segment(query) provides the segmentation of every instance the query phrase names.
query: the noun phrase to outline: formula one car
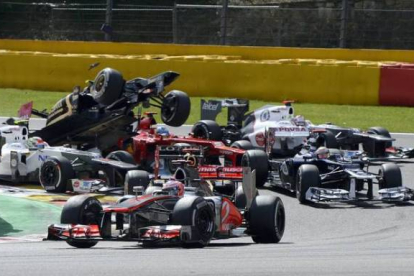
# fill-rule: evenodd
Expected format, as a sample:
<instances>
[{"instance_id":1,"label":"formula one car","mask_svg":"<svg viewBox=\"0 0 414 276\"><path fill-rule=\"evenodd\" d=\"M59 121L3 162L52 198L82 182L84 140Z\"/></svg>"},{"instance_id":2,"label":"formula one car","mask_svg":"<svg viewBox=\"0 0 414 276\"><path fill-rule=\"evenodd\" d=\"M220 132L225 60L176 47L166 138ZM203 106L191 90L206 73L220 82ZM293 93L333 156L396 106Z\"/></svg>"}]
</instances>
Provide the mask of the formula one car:
<instances>
[{"instance_id":1,"label":"formula one car","mask_svg":"<svg viewBox=\"0 0 414 276\"><path fill-rule=\"evenodd\" d=\"M141 169L149 172L154 173L157 146L164 146L173 153L183 147L199 147L203 148L201 161L197 163L197 166L202 165L209 165L216 166L221 170L228 173L241 171L241 159L246 150L239 148L226 146L223 142L210 140L196 137L193 133L188 136L177 136L172 134L163 126L159 126L155 128L156 122L151 112L147 112L145 117L142 117L139 122L137 135L131 138L124 140L119 140L118 148L128 151L134 158ZM262 167L256 171L256 183L257 187L262 187L265 183L268 174L267 167ZM172 174L176 169L168 161L160 165L167 167ZM204 170L215 170L212 168L204 168ZM263 163L263 159L258 161ZM264 162L267 163L267 158Z\"/></svg>"},{"instance_id":2,"label":"formula one car","mask_svg":"<svg viewBox=\"0 0 414 276\"><path fill-rule=\"evenodd\" d=\"M119 190L123 194L123 178L127 170L137 169L136 165L131 156L129 163L117 161L119 155L128 156L127 152L112 152L106 160L98 153L83 151L65 147L51 147L39 137L28 137L29 130L24 124L22 125L5 125L0 127L0 139L2 143L0 157L0 179L15 182L33 182L40 183L47 192L64 192L68 190L76 192L87 192L98 191L104 188L105 192ZM122 188L116 188L119 184Z\"/></svg>"},{"instance_id":3,"label":"formula one car","mask_svg":"<svg viewBox=\"0 0 414 276\"><path fill-rule=\"evenodd\" d=\"M269 158L269 173L268 180L270 185L284 188L295 193L300 203L311 202L337 201L352 200L361 198L358 193L364 189L366 183L368 187L366 199L373 199L373 184L379 184L379 199L385 201L405 201L414 199L412 190L402 186L401 172L398 166L393 163L382 164L377 174L369 172L369 159L363 159L361 151L351 151L334 149L330 149L322 147L313 152L304 150L293 157L282 161L277 159ZM257 165L256 159L259 154L263 159L268 155L264 152L259 150L248 150L243 157L242 164L246 165L254 169L261 165Z\"/></svg>"},{"instance_id":4,"label":"formula one car","mask_svg":"<svg viewBox=\"0 0 414 276\"><path fill-rule=\"evenodd\" d=\"M185 92L174 90L163 96L164 88L178 78L179 74L171 71L162 73L147 79L137 78L128 81L124 80L120 72L110 68L106 68L99 72L96 78L81 92L78 86L73 92L57 102L50 113L25 107L25 116L29 117L31 113L47 119L46 127L29 135L35 137L40 137L53 146L68 144L86 149L97 147L102 151L109 152L119 139L133 136L131 126L136 120L132 111L134 107L141 105L145 107L153 106L161 109L161 117L164 123L171 126L180 126L187 120L190 110L190 100Z\"/></svg>"},{"instance_id":5,"label":"formula one car","mask_svg":"<svg viewBox=\"0 0 414 276\"><path fill-rule=\"evenodd\" d=\"M381 127L373 127L365 131L354 128L346 128L334 125L330 123L315 125L301 116L295 116L292 101L285 101L283 106L266 105L247 114L248 102L237 99L228 99L223 101L211 100L202 102L201 120L193 126L192 131L195 137L201 137L206 139L222 141L227 145L232 145L239 148L248 149L259 148L263 149L265 145L265 138L267 129L272 128L276 130L274 136L275 141L272 146L272 154L282 156L292 156L299 152L308 138L314 138L317 147L322 146L341 149L356 150L362 145L364 150L369 157L394 158L414 158L414 149L392 147L392 142L395 141L387 130ZM214 120L223 107L228 107L228 122L226 126L220 127Z\"/></svg>"},{"instance_id":6,"label":"formula one car","mask_svg":"<svg viewBox=\"0 0 414 276\"><path fill-rule=\"evenodd\" d=\"M255 243L278 243L284 234L285 224L285 211L281 199L273 195L255 196L255 189L253 185L252 176L249 176L250 181L244 181L243 187L246 192L247 202L244 208L240 211L227 197L219 196L195 196L194 190L187 191L182 183L175 180L165 183L162 190L151 194L124 198L114 205L103 207L97 199L85 195L70 198L64 206L61 217L61 224L50 225L48 229L48 239L62 239L72 246L80 248L87 248L95 246L101 240L115 241L115 240L140 242L145 246L151 246L168 243L179 244L185 247L205 247L213 238L228 238L233 237L237 228L245 227L244 233L251 236Z\"/></svg>"}]
</instances>

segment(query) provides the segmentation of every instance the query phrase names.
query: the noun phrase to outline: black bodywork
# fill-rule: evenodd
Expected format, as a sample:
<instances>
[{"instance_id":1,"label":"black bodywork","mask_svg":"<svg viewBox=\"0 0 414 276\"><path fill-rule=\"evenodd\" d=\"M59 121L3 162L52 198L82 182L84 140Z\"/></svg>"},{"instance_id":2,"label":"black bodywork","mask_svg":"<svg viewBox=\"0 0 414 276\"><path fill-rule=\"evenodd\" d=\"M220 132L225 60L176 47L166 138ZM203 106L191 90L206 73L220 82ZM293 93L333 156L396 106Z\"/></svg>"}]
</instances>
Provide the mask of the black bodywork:
<instances>
[{"instance_id":1,"label":"black bodywork","mask_svg":"<svg viewBox=\"0 0 414 276\"><path fill-rule=\"evenodd\" d=\"M73 92L57 102L50 113L42 111L33 110L32 114L48 119L46 125L43 129L31 133L30 135L40 137L53 146L68 144L76 146L81 149L97 147L105 153L115 149L119 139L125 139L131 137L135 134L132 123L137 122L137 117L134 116L133 109L139 105L145 108L152 106L160 108L163 121L166 116L175 116L175 114L168 114L169 105L175 94L168 98L169 92L166 96L162 95L164 88L178 78L179 74L171 71L162 73L148 79L140 78L125 81L119 72L110 68L106 68L100 72L94 82L89 82L88 86L81 92L79 87L75 88ZM180 122L165 122L170 125L181 125L188 117L190 105L188 100L184 108L173 112L183 112ZM178 91L184 97L189 98L185 93ZM102 80L106 75L110 80ZM104 92L107 98L102 100Z\"/></svg>"}]
</instances>

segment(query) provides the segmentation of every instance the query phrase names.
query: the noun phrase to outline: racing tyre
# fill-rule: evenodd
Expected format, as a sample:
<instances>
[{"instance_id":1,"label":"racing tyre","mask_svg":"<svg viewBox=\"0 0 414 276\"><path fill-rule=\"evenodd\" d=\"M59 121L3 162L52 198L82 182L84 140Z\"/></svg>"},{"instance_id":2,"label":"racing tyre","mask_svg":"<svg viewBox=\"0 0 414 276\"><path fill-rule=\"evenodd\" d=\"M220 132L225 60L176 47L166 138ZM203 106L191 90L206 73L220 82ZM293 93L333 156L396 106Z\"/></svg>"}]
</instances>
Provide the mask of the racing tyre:
<instances>
[{"instance_id":1,"label":"racing tyre","mask_svg":"<svg viewBox=\"0 0 414 276\"><path fill-rule=\"evenodd\" d=\"M339 148L339 144L335 137L335 135L330 131L328 130L324 133L320 134L320 135L324 140L323 146L324 146L327 148L334 148L338 149Z\"/></svg>"},{"instance_id":2,"label":"racing tyre","mask_svg":"<svg viewBox=\"0 0 414 276\"><path fill-rule=\"evenodd\" d=\"M241 186L239 186L235 192L234 199L235 206L239 209L245 209L246 207L247 201L246 196L243 190L243 187ZM259 194L258 190L256 190L256 196L260 195Z\"/></svg>"},{"instance_id":3,"label":"racing tyre","mask_svg":"<svg viewBox=\"0 0 414 276\"><path fill-rule=\"evenodd\" d=\"M66 158L61 156L51 157L47 159L42 164L40 168L39 181L43 188L48 192L53 192L57 193L62 192L66 192L67 184L68 181L73 178L75 174L70 161Z\"/></svg>"},{"instance_id":4,"label":"racing tyre","mask_svg":"<svg viewBox=\"0 0 414 276\"><path fill-rule=\"evenodd\" d=\"M78 195L80 196L75 196L69 199L64 206L61 215L61 224L77 224L88 225L92 224L99 225L101 224L102 214L102 206L100 202L96 198L86 195ZM99 241L87 241L71 240L67 240L68 244L74 247L81 248L90 248L96 245Z\"/></svg>"},{"instance_id":5,"label":"racing tyre","mask_svg":"<svg viewBox=\"0 0 414 276\"><path fill-rule=\"evenodd\" d=\"M278 243L282 238L284 233L285 227L285 211L284 206L282 201L279 197L272 195L262 195L258 196L253 200L251 208L249 210L249 228L253 241L257 243Z\"/></svg>"},{"instance_id":6,"label":"racing tyre","mask_svg":"<svg viewBox=\"0 0 414 276\"><path fill-rule=\"evenodd\" d=\"M388 163L386 164L382 164L380 169L379 170L380 179L379 182L379 189L392 188L397 187L401 187L402 185L402 176L400 168L396 164L392 163Z\"/></svg>"},{"instance_id":7,"label":"racing tyre","mask_svg":"<svg viewBox=\"0 0 414 276\"><path fill-rule=\"evenodd\" d=\"M231 144L231 147L245 150L249 150L254 149L254 148L250 141L244 140L238 140L240 141L235 141L235 142Z\"/></svg>"},{"instance_id":8,"label":"racing tyre","mask_svg":"<svg viewBox=\"0 0 414 276\"><path fill-rule=\"evenodd\" d=\"M125 190L124 194L129 195L133 195L133 187L136 186L142 186L145 190L148 186L150 181L149 174L148 172L140 170L131 170L126 173L125 180Z\"/></svg>"},{"instance_id":9,"label":"racing tyre","mask_svg":"<svg viewBox=\"0 0 414 276\"><path fill-rule=\"evenodd\" d=\"M161 109L161 119L166 125L178 127L185 123L188 118L191 109L191 105L190 100L187 94L181 91L174 90L168 93L167 93L163 100L163 103Z\"/></svg>"},{"instance_id":10,"label":"racing tyre","mask_svg":"<svg viewBox=\"0 0 414 276\"><path fill-rule=\"evenodd\" d=\"M256 170L256 187L258 188L263 187L267 180L268 176L268 172L269 168L268 163L268 157L266 153L264 151L260 150L248 150L243 154L241 162L241 166L244 167L249 167L253 170Z\"/></svg>"},{"instance_id":11,"label":"racing tyre","mask_svg":"<svg viewBox=\"0 0 414 276\"><path fill-rule=\"evenodd\" d=\"M106 68L99 72L94 81L94 83L91 89L91 94L94 100L100 104L106 106L110 105L116 101L120 96L122 92L123 88L124 82L122 75L120 72L111 68Z\"/></svg>"},{"instance_id":12,"label":"racing tyre","mask_svg":"<svg viewBox=\"0 0 414 276\"><path fill-rule=\"evenodd\" d=\"M385 156L385 152L386 148L388 148L392 146L392 142L378 142L374 140L370 139L369 139L363 143L363 148L365 152L367 152L368 156L371 157ZM367 130L368 135L369 134L373 134L380 135L386 137L391 138L391 136L388 130L382 127L372 127Z\"/></svg>"},{"instance_id":13,"label":"racing tyre","mask_svg":"<svg viewBox=\"0 0 414 276\"><path fill-rule=\"evenodd\" d=\"M136 165L136 163L133 156L128 152L120 150L121 151L115 151L108 154L106 158L108 159L120 161L124 162L129 164Z\"/></svg>"},{"instance_id":14,"label":"racing tyre","mask_svg":"<svg viewBox=\"0 0 414 276\"><path fill-rule=\"evenodd\" d=\"M193 133L194 137L198 138L207 139L205 140L221 141L222 139L222 132L220 127L215 121L209 120L202 120L194 124L194 125L191 131Z\"/></svg>"},{"instance_id":15,"label":"racing tyre","mask_svg":"<svg viewBox=\"0 0 414 276\"><path fill-rule=\"evenodd\" d=\"M215 228L214 217L214 211L203 197L188 196L180 199L175 205L172 214L171 220L173 225L191 226L191 240L189 235L185 233L182 233L181 238L183 247L197 247L197 248L206 246L210 241L213 236Z\"/></svg>"},{"instance_id":16,"label":"racing tyre","mask_svg":"<svg viewBox=\"0 0 414 276\"><path fill-rule=\"evenodd\" d=\"M300 166L297 173L296 182L296 196L300 203L303 204L306 202L306 193L310 187L320 187L321 180L320 179L319 169L314 165L309 164L305 164Z\"/></svg>"}]
</instances>

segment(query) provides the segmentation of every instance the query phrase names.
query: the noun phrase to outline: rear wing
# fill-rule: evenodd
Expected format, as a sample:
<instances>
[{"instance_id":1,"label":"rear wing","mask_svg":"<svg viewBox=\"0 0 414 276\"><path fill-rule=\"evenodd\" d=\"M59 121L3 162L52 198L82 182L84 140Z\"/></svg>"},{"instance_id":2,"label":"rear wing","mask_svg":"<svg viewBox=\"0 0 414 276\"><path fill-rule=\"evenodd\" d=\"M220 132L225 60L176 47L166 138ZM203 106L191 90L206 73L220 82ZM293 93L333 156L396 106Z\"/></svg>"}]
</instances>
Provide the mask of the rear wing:
<instances>
[{"instance_id":1,"label":"rear wing","mask_svg":"<svg viewBox=\"0 0 414 276\"><path fill-rule=\"evenodd\" d=\"M245 114L249 111L249 101L245 99L240 99L232 98L234 99L214 100L207 100L201 99L201 120L211 120L215 121L217 116L222 110L225 107L227 107L227 124L234 124L238 126L238 127L242 127L243 122L245 118Z\"/></svg>"}]
</instances>

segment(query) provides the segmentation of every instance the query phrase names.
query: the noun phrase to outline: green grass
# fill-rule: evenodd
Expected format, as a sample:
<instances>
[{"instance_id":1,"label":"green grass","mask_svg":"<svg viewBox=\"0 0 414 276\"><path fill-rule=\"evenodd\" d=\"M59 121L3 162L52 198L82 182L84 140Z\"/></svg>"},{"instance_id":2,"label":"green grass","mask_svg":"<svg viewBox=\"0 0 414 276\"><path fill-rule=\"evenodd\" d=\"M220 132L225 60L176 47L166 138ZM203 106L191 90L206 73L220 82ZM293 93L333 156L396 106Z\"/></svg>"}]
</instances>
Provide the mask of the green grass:
<instances>
[{"instance_id":1,"label":"green grass","mask_svg":"<svg viewBox=\"0 0 414 276\"><path fill-rule=\"evenodd\" d=\"M295 113L303 115L314 123L318 123L331 122L343 126L362 128L365 129L372 126L382 126L393 132L414 132L414 108L404 107L355 106L345 105L310 104L299 103L294 103ZM0 89L0 116L16 116L18 110L21 104L31 101L34 101L34 108L41 110L46 109L50 110L56 102L68 93L58 92L44 92L28 90L8 89ZM192 101L192 111L189 119L186 123L191 124L200 119L200 98L195 97L191 99ZM276 102L250 101L250 111L266 104L281 104ZM219 123L223 124L225 121L225 112L219 118Z\"/></svg>"}]
</instances>

